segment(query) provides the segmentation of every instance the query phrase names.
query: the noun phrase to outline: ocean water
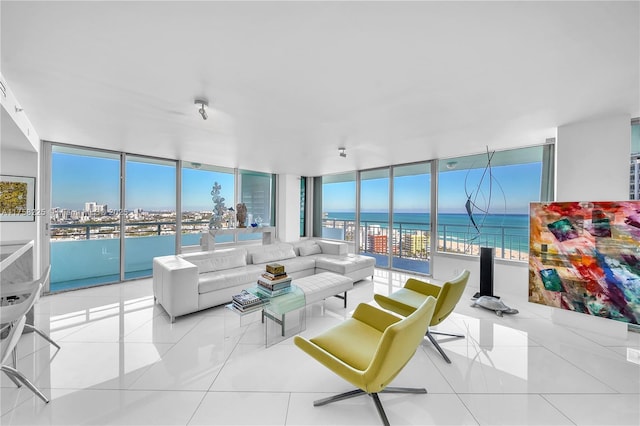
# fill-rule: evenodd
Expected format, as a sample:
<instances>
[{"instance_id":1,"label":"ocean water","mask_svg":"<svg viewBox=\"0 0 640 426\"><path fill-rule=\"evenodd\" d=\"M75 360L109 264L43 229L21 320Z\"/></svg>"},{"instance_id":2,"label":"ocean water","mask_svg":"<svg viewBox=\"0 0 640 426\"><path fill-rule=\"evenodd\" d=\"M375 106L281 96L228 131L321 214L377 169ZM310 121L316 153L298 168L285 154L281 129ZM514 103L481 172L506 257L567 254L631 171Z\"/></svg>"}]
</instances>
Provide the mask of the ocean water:
<instances>
[{"instance_id":1,"label":"ocean water","mask_svg":"<svg viewBox=\"0 0 640 426\"><path fill-rule=\"evenodd\" d=\"M501 228L510 228L519 229L523 235L528 235L529 219L529 214L507 214L503 215L474 215L477 226ZM394 228L398 227L398 223L414 225L419 229L429 229L430 214L426 213L394 213L393 217L394 221ZM465 227L473 226L468 214L438 214L438 224L441 229L443 225L455 227ZM388 223L389 217L387 213L363 212L361 215L361 222L367 222L373 224L378 224L382 227L386 227ZM355 213L351 212L327 212L325 219L350 220L355 220Z\"/></svg>"}]
</instances>

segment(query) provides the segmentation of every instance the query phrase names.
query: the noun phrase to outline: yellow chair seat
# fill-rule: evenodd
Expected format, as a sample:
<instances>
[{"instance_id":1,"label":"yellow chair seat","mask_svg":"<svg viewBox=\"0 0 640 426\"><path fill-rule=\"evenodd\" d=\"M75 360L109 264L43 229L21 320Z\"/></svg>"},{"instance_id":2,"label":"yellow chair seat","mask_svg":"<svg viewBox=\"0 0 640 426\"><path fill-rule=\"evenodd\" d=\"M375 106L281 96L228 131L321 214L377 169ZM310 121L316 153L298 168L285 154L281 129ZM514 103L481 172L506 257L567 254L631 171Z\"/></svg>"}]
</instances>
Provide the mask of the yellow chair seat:
<instances>
[{"instance_id":1,"label":"yellow chair seat","mask_svg":"<svg viewBox=\"0 0 640 426\"><path fill-rule=\"evenodd\" d=\"M376 300L381 307L388 309L403 316L408 316L416 310L426 298L424 294L406 288L402 288L393 293L393 297L386 297L379 295L375 295ZM384 299L384 303L380 302Z\"/></svg>"},{"instance_id":2,"label":"yellow chair seat","mask_svg":"<svg viewBox=\"0 0 640 426\"><path fill-rule=\"evenodd\" d=\"M436 306L428 326L434 326L439 324L451 314L462 295L469 279L470 272L464 269L458 276L439 285L411 278L407 280L404 287L387 296L380 294L374 294L375 301L382 307L403 316L411 315L422 303L427 298L436 297ZM442 334L454 337L464 337L463 335L431 332L427 327L426 335L448 364L451 361L432 334Z\"/></svg>"},{"instance_id":3,"label":"yellow chair seat","mask_svg":"<svg viewBox=\"0 0 640 426\"><path fill-rule=\"evenodd\" d=\"M295 336L294 341L297 346L333 372L359 389L314 402L315 406L323 405L362 394L369 394L373 399L384 424L389 424L377 394L386 391L413 393L426 393L426 389L387 388L388 384L396 377L413 356L423 338L437 302L433 297L427 297L423 302L412 314L402 318L367 304L359 304L351 318L315 337L308 340L300 336Z\"/></svg>"},{"instance_id":4,"label":"yellow chair seat","mask_svg":"<svg viewBox=\"0 0 640 426\"><path fill-rule=\"evenodd\" d=\"M341 324L309 340L319 347L320 347L342 361L359 370L365 370L370 364L377 349L382 333L377 329L357 320L350 318Z\"/></svg>"}]
</instances>

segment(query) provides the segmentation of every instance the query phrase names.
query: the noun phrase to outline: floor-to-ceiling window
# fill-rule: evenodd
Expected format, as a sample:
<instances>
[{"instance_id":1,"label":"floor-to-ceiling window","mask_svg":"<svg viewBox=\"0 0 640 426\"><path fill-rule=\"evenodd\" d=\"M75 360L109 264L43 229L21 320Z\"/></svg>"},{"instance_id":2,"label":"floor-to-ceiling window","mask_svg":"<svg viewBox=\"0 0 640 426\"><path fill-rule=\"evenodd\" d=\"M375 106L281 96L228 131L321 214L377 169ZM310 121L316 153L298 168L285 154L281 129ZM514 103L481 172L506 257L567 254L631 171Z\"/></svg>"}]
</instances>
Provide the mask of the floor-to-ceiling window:
<instances>
[{"instance_id":1,"label":"floor-to-ceiling window","mask_svg":"<svg viewBox=\"0 0 640 426\"><path fill-rule=\"evenodd\" d=\"M153 257L175 254L176 242L176 162L167 160L130 155L126 155L125 166L125 204L126 208L125 223L124 278L129 279L151 275Z\"/></svg>"},{"instance_id":2,"label":"floor-to-ceiling window","mask_svg":"<svg viewBox=\"0 0 640 426\"><path fill-rule=\"evenodd\" d=\"M525 261L528 257L528 222L530 202L553 200L554 139L542 145L447 159L438 161L398 165L372 170L360 171L358 179L355 172L315 177L313 183L314 236L354 241L353 235L358 235L358 252L376 257L378 266L427 274L431 273L432 247L441 252L478 255L480 245L496 248L496 258ZM432 168L437 167L437 194L432 194L433 176ZM436 221L433 202L436 198L438 203Z\"/></svg>"},{"instance_id":3,"label":"floor-to-ceiling window","mask_svg":"<svg viewBox=\"0 0 640 426\"><path fill-rule=\"evenodd\" d=\"M640 118L634 118L631 123L631 137L630 152L631 154L630 165L629 200L640 200Z\"/></svg>"},{"instance_id":4,"label":"floor-to-ceiling window","mask_svg":"<svg viewBox=\"0 0 640 426\"><path fill-rule=\"evenodd\" d=\"M303 176L300 179L300 237L306 237L306 221L307 191L306 192L307 185L307 178Z\"/></svg>"},{"instance_id":5,"label":"floor-to-ceiling window","mask_svg":"<svg viewBox=\"0 0 640 426\"><path fill-rule=\"evenodd\" d=\"M249 227L254 226L266 226L275 224L275 206L273 202L275 191L275 175L245 170L239 170L238 174L240 190L240 199L246 208L246 217L245 226ZM262 234L258 233L252 234L238 234L238 241L257 240L262 238Z\"/></svg>"},{"instance_id":6,"label":"floor-to-ceiling window","mask_svg":"<svg viewBox=\"0 0 640 426\"><path fill-rule=\"evenodd\" d=\"M203 232L214 226L218 228L234 228L238 225L236 219L237 201L244 203L247 209L246 227L275 224L275 175L247 170L240 170L183 161L181 170L177 171L178 161L46 142L46 150L51 149L51 203L50 253L52 268L50 292L54 292L148 276L152 275L152 262L154 257L173 254L185 246L199 246ZM247 234L216 235L215 243L262 239L262 232ZM176 234L179 224L182 230L180 235ZM178 181L182 183L178 196Z\"/></svg>"},{"instance_id":7,"label":"floor-to-ceiling window","mask_svg":"<svg viewBox=\"0 0 640 426\"><path fill-rule=\"evenodd\" d=\"M52 208L50 247L52 271L50 291L54 292L151 275L153 257L175 253L176 207L176 162L172 161L54 144L51 149L52 164L51 168ZM121 240L124 236L124 248Z\"/></svg>"},{"instance_id":8,"label":"floor-to-ceiling window","mask_svg":"<svg viewBox=\"0 0 640 426\"><path fill-rule=\"evenodd\" d=\"M394 235L389 229L389 167L380 169L361 171L360 176L359 244L359 252L376 258L376 265L380 267L388 267L390 262L389 255L389 245ZM394 253L398 247L393 246Z\"/></svg>"},{"instance_id":9,"label":"floor-to-ceiling window","mask_svg":"<svg viewBox=\"0 0 640 426\"><path fill-rule=\"evenodd\" d=\"M314 180L314 236L338 240L355 241L356 229L356 172L338 174L319 177Z\"/></svg>"},{"instance_id":10,"label":"floor-to-ceiling window","mask_svg":"<svg viewBox=\"0 0 640 426\"><path fill-rule=\"evenodd\" d=\"M431 161L369 170L317 177L313 181L314 236L349 241L358 242L357 252L376 258L376 266L404 270L426 274L430 273L430 252L431 230L430 218L431 202Z\"/></svg>"},{"instance_id":11,"label":"floor-to-ceiling window","mask_svg":"<svg viewBox=\"0 0 640 426\"><path fill-rule=\"evenodd\" d=\"M431 200L431 162L423 162L414 164L402 165L393 167L393 196L392 200L393 210L393 236L394 234L392 268L427 274L430 274L430 243L431 233L430 222Z\"/></svg>"},{"instance_id":12,"label":"floor-to-ceiling window","mask_svg":"<svg viewBox=\"0 0 640 426\"><path fill-rule=\"evenodd\" d=\"M528 246L529 202L553 199L548 182L552 181L552 168L548 159L553 145L548 145L495 152L491 151L481 154L440 160L438 176L438 233L437 250L444 252L477 255L480 247L494 247L496 258L514 260L528 260Z\"/></svg>"},{"instance_id":13,"label":"floor-to-ceiling window","mask_svg":"<svg viewBox=\"0 0 640 426\"><path fill-rule=\"evenodd\" d=\"M50 230L50 257L51 267L50 292L120 281L120 216L123 212L120 203L120 154L94 150L52 145L51 186L52 212Z\"/></svg>"},{"instance_id":14,"label":"floor-to-ceiling window","mask_svg":"<svg viewBox=\"0 0 640 426\"><path fill-rule=\"evenodd\" d=\"M182 173L182 246L199 246L202 232L207 232L210 225L225 228L234 228L236 220L235 207L235 175L233 169L192 162L183 162ZM234 241L234 235L216 235L216 243L228 243Z\"/></svg>"}]
</instances>

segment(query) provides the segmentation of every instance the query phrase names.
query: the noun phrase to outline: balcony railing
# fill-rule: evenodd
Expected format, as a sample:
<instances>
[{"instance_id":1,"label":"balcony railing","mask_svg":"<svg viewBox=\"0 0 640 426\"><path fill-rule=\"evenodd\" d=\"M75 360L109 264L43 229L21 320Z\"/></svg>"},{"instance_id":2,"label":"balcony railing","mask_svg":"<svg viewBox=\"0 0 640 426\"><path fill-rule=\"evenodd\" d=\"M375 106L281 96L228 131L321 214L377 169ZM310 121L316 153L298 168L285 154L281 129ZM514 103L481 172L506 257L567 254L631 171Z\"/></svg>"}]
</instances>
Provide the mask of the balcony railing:
<instances>
[{"instance_id":1,"label":"balcony railing","mask_svg":"<svg viewBox=\"0 0 640 426\"><path fill-rule=\"evenodd\" d=\"M99 223L52 224L51 235L52 290L59 284L64 288L72 288L101 283L119 281L120 261L119 222ZM354 241L358 231L360 242L359 252L376 257L378 266L388 266L388 239L391 238L393 265L398 268L420 272L429 272L430 246L432 235L429 225L421 223L395 222L390 235L387 222L363 221L357 230L353 220L323 219L323 233L326 237ZM480 246L495 247L497 258L515 260L528 260L528 228L510 226L483 227L481 235L474 234L465 226L442 223L438 227L438 239L437 250L445 252L476 254ZM175 222L126 222L125 237L125 277L150 276L153 257L175 253ZM182 225L182 245L198 245L201 231L208 229L208 221L184 221Z\"/></svg>"},{"instance_id":2,"label":"balcony railing","mask_svg":"<svg viewBox=\"0 0 640 426\"><path fill-rule=\"evenodd\" d=\"M479 247L490 247L495 248L495 257L504 259L525 261L528 260L528 249L529 241L528 228L524 227L510 226L483 226L480 233L474 232L467 226L444 224L439 224L439 231L438 250L445 252L463 253L479 255Z\"/></svg>"},{"instance_id":3,"label":"balcony railing","mask_svg":"<svg viewBox=\"0 0 640 426\"><path fill-rule=\"evenodd\" d=\"M527 227L507 226L483 226L481 235L470 231L469 227L456 224L438 223L438 251L454 253L479 254L479 247L492 247L496 249L496 258L524 261L528 259L528 231ZM430 259L430 250L431 232L430 225L422 223L394 222L391 243L393 257L426 261ZM388 247L389 231L388 222L362 221L359 228L360 244L359 249L361 253L368 253L376 255L388 255ZM354 220L332 219L323 219L323 236L329 237L335 236L346 241L354 241L356 232Z\"/></svg>"},{"instance_id":4,"label":"balcony railing","mask_svg":"<svg viewBox=\"0 0 640 426\"><path fill-rule=\"evenodd\" d=\"M51 291L56 291L120 281L120 222L102 222L95 223L51 224ZM172 221L154 222L129 222L125 224L125 279L151 276L153 257L175 254L175 244L176 222ZM199 245L201 232L208 230L209 221L182 221L182 246ZM228 236L221 236L219 240L223 240ZM233 241L233 235L228 240Z\"/></svg>"},{"instance_id":5,"label":"balcony railing","mask_svg":"<svg viewBox=\"0 0 640 426\"><path fill-rule=\"evenodd\" d=\"M120 281L120 222L115 222L92 223L51 224L51 291L84 287L93 285ZM163 221L161 222L128 222L125 226L125 278L135 278L151 275L153 257L167 255L175 253L175 239L176 221ZM183 222L183 244L199 244L200 226L207 226L208 220L199 222Z\"/></svg>"}]
</instances>

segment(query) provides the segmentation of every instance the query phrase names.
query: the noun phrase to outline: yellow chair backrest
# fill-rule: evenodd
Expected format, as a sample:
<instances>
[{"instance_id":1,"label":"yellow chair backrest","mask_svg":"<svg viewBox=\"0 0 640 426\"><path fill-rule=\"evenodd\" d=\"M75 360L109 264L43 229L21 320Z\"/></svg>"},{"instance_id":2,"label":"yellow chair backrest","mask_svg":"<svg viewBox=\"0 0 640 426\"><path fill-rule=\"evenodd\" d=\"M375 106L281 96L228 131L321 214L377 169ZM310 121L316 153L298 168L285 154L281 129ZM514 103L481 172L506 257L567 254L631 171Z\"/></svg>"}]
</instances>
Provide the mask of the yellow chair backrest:
<instances>
[{"instance_id":1,"label":"yellow chair backrest","mask_svg":"<svg viewBox=\"0 0 640 426\"><path fill-rule=\"evenodd\" d=\"M436 300L429 295L417 310L400 321L388 327L383 334L372 362L363 374L363 378L367 388L366 392L373 393L378 392L385 388L397 375L413 356L417 348L423 340L425 334L436 305Z\"/></svg>"},{"instance_id":2,"label":"yellow chair backrest","mask_svg":"<svg viewBox=\"0 0 640 426\"><path fill-rule=\"evenodd\" d=\"M465 289L470 273L468 270L463 270L458 276L451 280L444 283L437 298L437 301L434 314L431 321L430 325L437 325L449 316L453 312Z\"/></svg>"}]
</instances>

